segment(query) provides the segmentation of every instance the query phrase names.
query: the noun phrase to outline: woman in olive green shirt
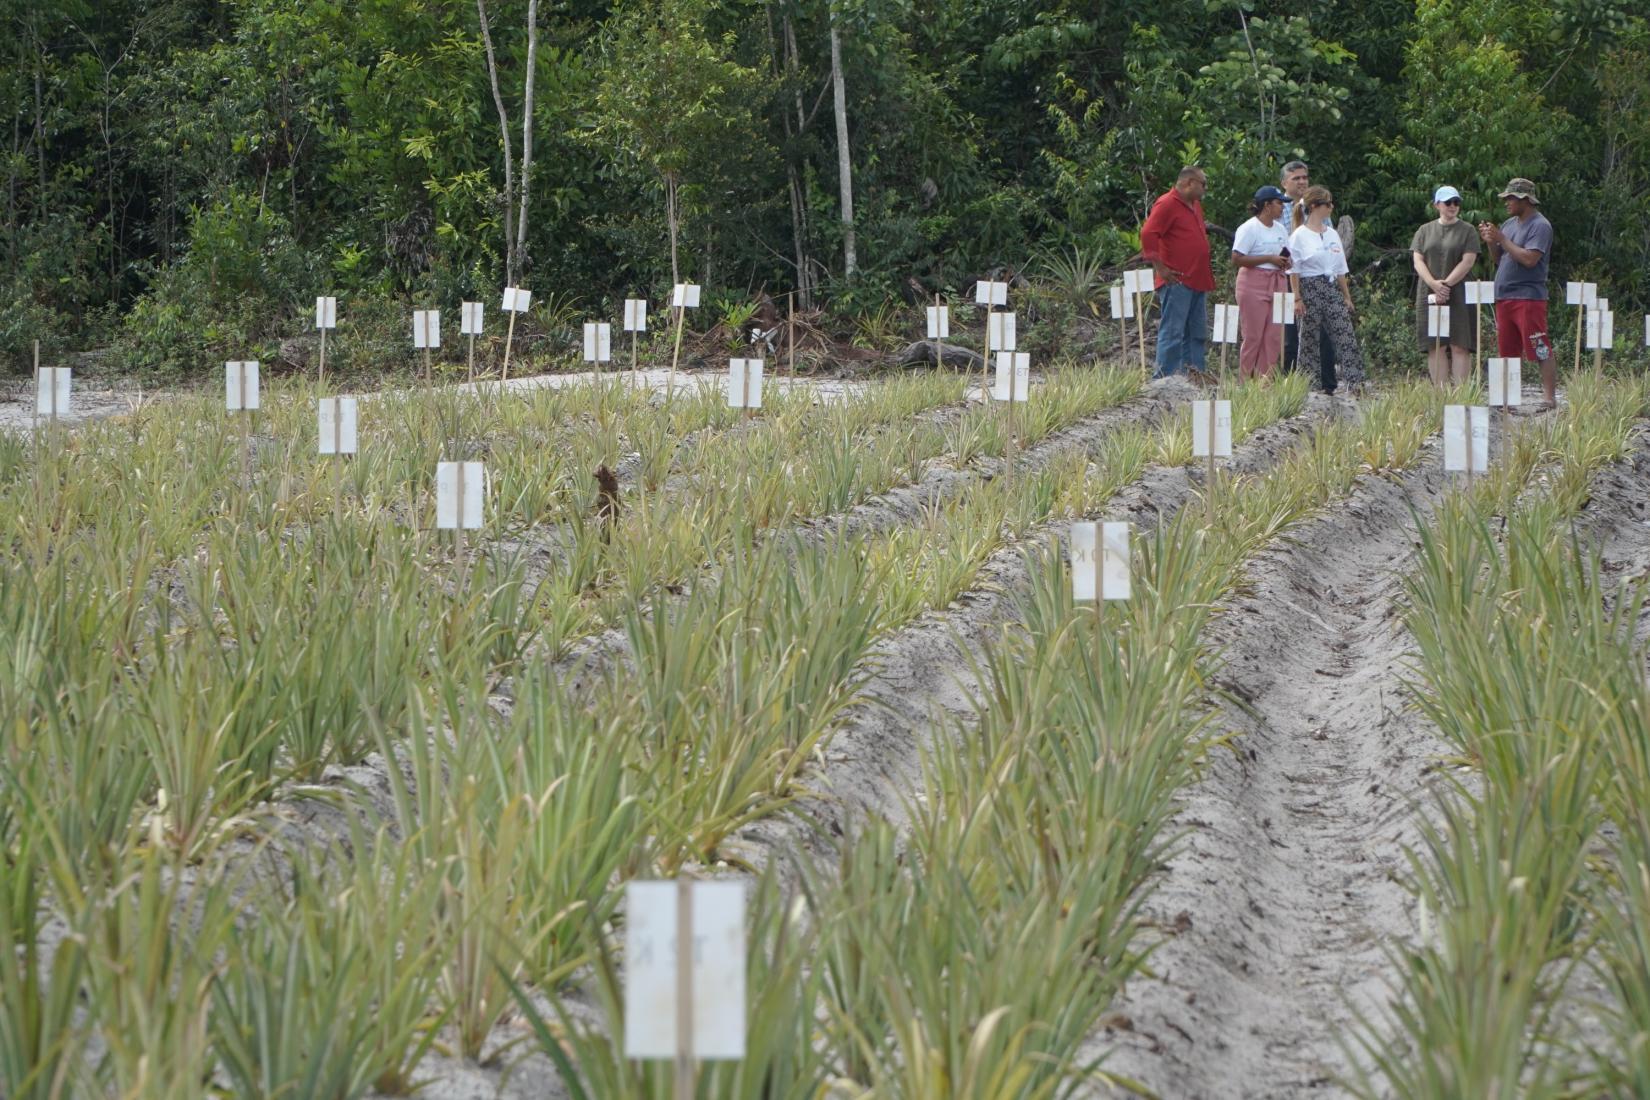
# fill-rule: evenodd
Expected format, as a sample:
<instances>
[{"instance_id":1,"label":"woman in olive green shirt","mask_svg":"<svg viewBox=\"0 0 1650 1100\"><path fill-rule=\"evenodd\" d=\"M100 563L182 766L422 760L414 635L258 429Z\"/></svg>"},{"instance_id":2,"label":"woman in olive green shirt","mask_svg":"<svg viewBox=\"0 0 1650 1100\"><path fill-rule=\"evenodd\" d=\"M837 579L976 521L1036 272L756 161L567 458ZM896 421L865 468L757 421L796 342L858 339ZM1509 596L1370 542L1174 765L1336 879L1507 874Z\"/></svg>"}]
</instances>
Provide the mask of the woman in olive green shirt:
<instances>
[{"instance_id":1,"label":"woman in olive green shirt","mask_svg":"<svg viewBox=\"0 0 1650 1100\"><path fill-rule=\"evenodd\" d=\"M1413 236L1411 247L1414 268L1418 277L1416 296L1417 337L1422 351L1427 355L1431 379L1439 386L1464 382L1469 377L1476 345L1476 331L1471 307L1466 305L1460 284L1469 277L1478 255L1479 239L1473 227L1460 219L1461 196L1455 188L1445 185L1436 190L1433 201L1439 217L1422 225ZM1428 335L1428 306L1434 302L1448 308L1448 339L1437 340Z\"/></svg>"}]
</instances>

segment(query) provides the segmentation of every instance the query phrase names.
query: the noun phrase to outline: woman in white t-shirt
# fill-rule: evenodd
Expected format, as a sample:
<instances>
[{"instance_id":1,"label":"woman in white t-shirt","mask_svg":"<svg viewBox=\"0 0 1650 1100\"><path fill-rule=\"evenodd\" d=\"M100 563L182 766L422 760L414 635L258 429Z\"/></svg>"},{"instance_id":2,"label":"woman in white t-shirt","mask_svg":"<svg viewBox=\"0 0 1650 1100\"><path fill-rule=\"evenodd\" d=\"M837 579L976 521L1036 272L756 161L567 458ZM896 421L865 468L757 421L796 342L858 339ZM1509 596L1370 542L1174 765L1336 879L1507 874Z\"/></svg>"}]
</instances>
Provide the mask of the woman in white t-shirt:
<instances>
[{"instance_id":1,"label":"woman in white t-shirt","mask_svg":"<svg viewBox=\"0 0 1650 1100\"><path fill-rule=\"evenodd\" d=\"M1283 338L1283 326L1271 324L1273 293L1288 290L1287 270L1290 265L1287 231L1281 221L1286 195L1276 186L1264 186L1255 193L1251 206L1253 216L1239 227L1234 238L1231 258L1238 270L1235 294L1238 306L1241 342L1239 356L1240 376L1245 379L1268 376L1279 361Z\"/></svg>"},{"instance_id":2,"label":"woman in white t-shirt","mask_svg":"<svg viewBox=\"0 0 1650 1100\"><path fill-rule=\"evenodd\" d=\"M1332 195L1325 187L1311 187L1301 199L1306 222L1294 230L1289 241L1292 264L1290 276L1296 296L1300 368L1310 377L1318 376L1323 392L1333 394L1339 380L1355 387L1365 380L1362 357L1353 326L1353 304L1348 283L1348 268L1340 237L1328 223L1334 207ZM1326 330L1334 349L1335 363L1321 363L1320 330Z\"/></svg>"}]
</instances>

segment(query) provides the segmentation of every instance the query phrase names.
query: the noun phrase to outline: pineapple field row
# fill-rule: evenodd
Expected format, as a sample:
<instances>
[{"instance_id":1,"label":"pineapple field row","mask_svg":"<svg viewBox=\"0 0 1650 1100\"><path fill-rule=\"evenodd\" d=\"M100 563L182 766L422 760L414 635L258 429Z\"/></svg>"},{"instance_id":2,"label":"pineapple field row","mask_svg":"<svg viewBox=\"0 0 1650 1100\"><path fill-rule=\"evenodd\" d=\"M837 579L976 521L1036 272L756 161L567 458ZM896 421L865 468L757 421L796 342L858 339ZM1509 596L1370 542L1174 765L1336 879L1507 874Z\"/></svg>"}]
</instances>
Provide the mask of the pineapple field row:
<instances>
[{"instance_id":1,"label":"pineapple field row","mask_svg":"<svg viewBox=\"0 0 1650 1100\"><path fill-rule=\"evenodd\" d=\"M672 1097L684 1088L679 1067L625 1056L627 883L686 876L744 885L743 1056L692 1065L689 1091L705 1099L1644 1095L1650 1087L1650 728L1639 582L1650 567L1644 381L1575 375L1556 412L1497 419L1489 468L1473 478L1442 471L1443 406L1483 395L1402 383L1357 400L1311 394L1299 375L1232 388L1232 457L1195 458L1190 386L1120 365L1062 362L1041 373L1010 417L953 373L919 373L834 391L775 385L752 416L694 381L667 395L618 375L523 393L487 387L385 391L361 402L359 454L318 457L315 386L283 380L251 415L193 395L140 404L123 415L0 439L0 853L0 1097ZM1067 528L1096 517L1132 524L1132 593L1126 601L1074 602ZM481 528L437 530L437 463L485 467Z\"/></svg>"}]
</instances>

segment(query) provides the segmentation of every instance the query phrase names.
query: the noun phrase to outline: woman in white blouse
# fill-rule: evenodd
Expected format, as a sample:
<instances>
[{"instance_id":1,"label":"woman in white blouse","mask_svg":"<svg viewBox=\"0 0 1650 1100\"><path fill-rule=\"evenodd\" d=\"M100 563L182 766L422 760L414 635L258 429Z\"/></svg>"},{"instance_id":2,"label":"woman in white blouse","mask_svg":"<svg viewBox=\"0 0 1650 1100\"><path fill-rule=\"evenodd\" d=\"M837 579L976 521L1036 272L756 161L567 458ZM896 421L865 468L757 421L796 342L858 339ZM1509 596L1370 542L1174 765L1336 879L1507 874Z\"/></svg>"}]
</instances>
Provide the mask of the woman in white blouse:
<instances>
[{"instance_id":1,"label":"woman in white blouse","mask_svg":"<svg viewBox=\"0 0 1650 1100\"><path fill-rule=\"evenodd\" d=\"M1287 270L1290 265L1287 231L1281 221L1286 195L1276 186L1264 186L1256 192L1251 205L1252 217L1240 226L1235 234L1231 257L1238 270L1235 294L1238 306L1241 342L1239 356L1240 376L1245 379L1268 376L1279 361L1283 336L1283 326L1273 324L1271 309L1274 293L1288 290Z\"/></svg>"},{"instance_id":2,"label":"woman in white blouse","mask_svg":"<svg viewBox=\"0 0 1650 1100\"><path fill-rule=\"evenodd\" d=\"M1333 196L1325 187L1311 187L1301 199L1305 222L1292 232L1289 243L1292 262L1290 277L1296 296L1300 367L1309 377L1318 376L1324 393L1334 393L1340 380L1353 387L1365 381L1362 356L1353 327L1353 304L1348 283L1348 268L1339 235L1327 223L1334 210ZM1335 364L1321 364L1319 333L1326 330L1335 352Z\"/></svg>"}]
</instances>

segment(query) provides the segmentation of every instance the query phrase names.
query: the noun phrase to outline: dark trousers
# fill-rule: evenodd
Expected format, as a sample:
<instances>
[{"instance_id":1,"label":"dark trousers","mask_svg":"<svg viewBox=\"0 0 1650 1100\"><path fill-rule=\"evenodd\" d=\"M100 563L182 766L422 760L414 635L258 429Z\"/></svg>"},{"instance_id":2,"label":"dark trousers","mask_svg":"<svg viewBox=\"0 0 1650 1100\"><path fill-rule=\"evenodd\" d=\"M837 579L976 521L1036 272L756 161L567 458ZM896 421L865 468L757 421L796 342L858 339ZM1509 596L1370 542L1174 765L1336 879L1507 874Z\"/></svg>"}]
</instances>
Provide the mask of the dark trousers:
<instances>
[{"instance_id":1,"label":"dark trousers","mask_svg":"<svg viewBox=\"0 0 1650 1100\"><path fill-rule=\"evenodd\" d=\"M1326 329L1320 328L1320 377L1316 382L1319 387L1327 392L1333 392L1336 376L1335 368L1336 362L1333 344ZM1286 371L1294 372L1297 368L1299 335L1298 324L1284 326L1284 362Z\"/></svg>"}]
</instances>

